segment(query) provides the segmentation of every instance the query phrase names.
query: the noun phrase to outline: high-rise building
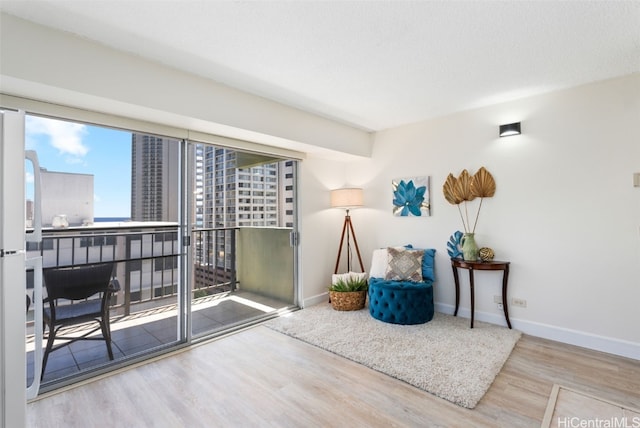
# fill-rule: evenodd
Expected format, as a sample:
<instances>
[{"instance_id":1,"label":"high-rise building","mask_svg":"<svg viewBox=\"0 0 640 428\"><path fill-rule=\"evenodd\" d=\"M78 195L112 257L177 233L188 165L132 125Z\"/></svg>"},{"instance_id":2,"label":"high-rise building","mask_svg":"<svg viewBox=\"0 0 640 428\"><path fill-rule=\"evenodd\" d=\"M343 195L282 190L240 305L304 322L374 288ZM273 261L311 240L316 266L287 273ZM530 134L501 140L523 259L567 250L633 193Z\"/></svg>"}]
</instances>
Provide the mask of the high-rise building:
<instances>
[{"instance_id":1,"label":"high-rise building","mask_svg":"<svg viewBox=\"0 0 640 428\"><path fill-rule=\"evenodd\" d=\"M136 221L178 221L179 207L179 194L178 190L179 176L179 149L180 145L178 140L138 133L132 133L131 199L131 220Z\"/></svg>"},{"instance_id":2,"label":"high-rise building","mask_svg":"<svg viewBox=\"0 0 640 428\"><path fill-rule=\"evenodd\" d=\"M279 218L279 226L288 227L294 227L295 198L294 195L295 184L296 164L294 160L288 160L286 161L280 162L278 184L279 182L279 205L280 209L278 210Z\"/></svg>"},{"instance_id":3,"label":"high-rise building","mask_svg":"<svg viewBox=\"0 0 640 428\"><path fill-rule=\"evenodd\" d=\"M295 161L280 161L271 157L200 144L194 144L189 169L193 191L191 224L194 229L193 243L196 283L196 289L228 281L227 273L232 272L233 254L229 250L235 237L233 227L294 227L294 205ZM142 134L132 134L132 221L177 221L178 209L178 165L179 141Z\"/></svg>"},{"instance_id":4,"label":"high-rise building","mask_svg":"<svg viewBox=\"0 0 640 428\"><path fill-rule=\"evenodd\" d=\"M42 221L43 226L51 226L56 217L64 216L70 226L77 226L93 222L94 218L94 175L53 171L49 171L44 168L40 168L41 182L41 199Z\"/></svg>"},{"instance_id":5,"label":"high-rise building","mask_svg":"<svg viewBox=\"0 0 640 428\"><path fill-rule=\"evenodd\" d=\"M203 195L201 204L197 199L195 212L197 225L201 215L203 227L293 227L294 211L294 192L295 168L294 161L279 161L262 156L242 153L234 150L200 145L196 150L196 169L203 171L202 175L196 174L196 195ZM197 159L202 159L201 168Z\"/></svg>"},{"instance_id":6,"label":"high-rise building","mask_svg":"<svg viewBox=\"0 0 640 428\"><path fill-rule=\"evenodd\" d=\"M207 145L195 144L192 175L194 189L192 225L197 228L242 227L260 226L265 227L293 227L295 161L274 161L270 158ZM179 150L179 141L145 134L132 133L131 202L131 220L136 221L177 221L179 204L178 198Z\"/></svg>"},{"instance_id":7,"label":"high-rise building","mask_svg":"<svg viewBox=\"0 0 640 428\"><path fill-rule=\"evenodd\" d=\"M204 188L205 166L205 149L202 144L195 145L194 162L194 182L193 184L194 188L193 209L194 216L193 225L196 228L200 228L204 227Z\"/></svg>"}]
</instances>

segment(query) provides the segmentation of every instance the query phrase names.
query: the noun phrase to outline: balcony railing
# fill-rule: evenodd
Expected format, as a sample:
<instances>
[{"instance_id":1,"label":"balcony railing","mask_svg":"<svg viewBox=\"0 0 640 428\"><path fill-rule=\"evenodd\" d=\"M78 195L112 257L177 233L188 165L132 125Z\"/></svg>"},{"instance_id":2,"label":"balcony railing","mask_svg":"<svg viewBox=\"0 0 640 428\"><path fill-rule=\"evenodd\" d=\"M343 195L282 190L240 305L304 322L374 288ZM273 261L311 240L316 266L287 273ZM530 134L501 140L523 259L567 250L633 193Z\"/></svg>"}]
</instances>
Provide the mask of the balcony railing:
<instances>
[{"instance_id":1,"label":"balcony railing","mask_svg":"<svg viewBox=\"0 0 640 428\"><path fill-rule=\"evenodd\" d=\"M202 228L193 230L192 242L194 254L194 276L193 287L198 295L214 288L226 288L230 291L234 291L237 283L236 266L236 248L237 228Z\"/></svg>"},{"instance_id":2,"label":"balcony railing","mask_svg":"<svg viewBox=\"0 0 640 428\"><path fill-rule=\"evenodd\" d=\"M236 228L197 229L190 238L191 246L181 246L179 240L179 226L174 223L144 222L121 222L116 225L108 223L62 229L47 229L43 231L43 241L38 248L28 248L29 253L40 252L44 268L53 267L79 266L94 263L113 261L115 265L113 276L121 284L121 291L116 294L111 309L122 315L128 315L138 310L176 302L179 286L181 260L186 263L185 249L193 250L193 289L197 297L222 291L233 291L236 287ZM26 287L33 288L32 275L28 275Z\"/></svg>"}]
</instances>

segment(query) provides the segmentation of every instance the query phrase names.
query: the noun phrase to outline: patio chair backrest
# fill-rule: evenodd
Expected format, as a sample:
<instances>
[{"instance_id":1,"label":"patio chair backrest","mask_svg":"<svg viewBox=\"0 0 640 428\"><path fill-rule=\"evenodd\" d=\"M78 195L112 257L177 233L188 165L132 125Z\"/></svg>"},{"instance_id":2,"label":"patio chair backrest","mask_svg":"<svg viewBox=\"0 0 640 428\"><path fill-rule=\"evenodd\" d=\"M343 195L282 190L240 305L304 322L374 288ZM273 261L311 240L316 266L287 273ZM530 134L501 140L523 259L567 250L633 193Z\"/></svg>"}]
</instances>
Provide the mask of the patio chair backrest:
<instances>
[{"instance_id":1,"label":"patio chair backrest","mask_svg":"<svg viewBox=\"0 0 640 428\"><path fill-rule=\"evenodd\" d=\"M48 299L54 299L62 298L70 300L76 300L85 299L97 293L107 291L111 279L114 263L110 262L104 263L58 268L48 268L43 270L43 273Z\"/></svg>"}]
</instances>

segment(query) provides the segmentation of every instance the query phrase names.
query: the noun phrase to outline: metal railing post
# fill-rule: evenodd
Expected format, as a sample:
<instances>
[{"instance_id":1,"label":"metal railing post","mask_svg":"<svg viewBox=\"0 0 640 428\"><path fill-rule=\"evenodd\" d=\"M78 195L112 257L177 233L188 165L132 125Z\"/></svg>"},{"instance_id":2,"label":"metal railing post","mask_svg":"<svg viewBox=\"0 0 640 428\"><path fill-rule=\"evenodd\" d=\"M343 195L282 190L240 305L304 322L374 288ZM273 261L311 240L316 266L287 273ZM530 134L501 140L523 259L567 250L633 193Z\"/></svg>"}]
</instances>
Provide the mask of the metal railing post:
<instances>
[{"instance_id":1,"label":"metal railing post","mask_svg":"<svg viewBox=\"0 0 640 428\"><path fill-rule=\"evenodd\" d=\"M231 287L231 291L235 291L237 287L236 286L236 246L236 241L238 229L231 229L231 253L230 257L231 261L230 268L231 272L230 279Z\"/></svg>"}]
</instances>

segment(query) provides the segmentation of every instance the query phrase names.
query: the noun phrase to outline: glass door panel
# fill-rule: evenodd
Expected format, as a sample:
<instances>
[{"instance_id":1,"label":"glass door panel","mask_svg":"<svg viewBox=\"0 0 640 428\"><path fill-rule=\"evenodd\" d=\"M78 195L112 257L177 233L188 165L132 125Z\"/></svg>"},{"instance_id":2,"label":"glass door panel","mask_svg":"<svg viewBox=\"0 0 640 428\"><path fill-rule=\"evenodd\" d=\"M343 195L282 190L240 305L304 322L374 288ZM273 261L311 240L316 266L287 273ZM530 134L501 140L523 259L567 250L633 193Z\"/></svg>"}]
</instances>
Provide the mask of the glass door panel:
<instances>
[{"instance_id":1,"label":"glass door panel","mask_svg":"<svg viewBox=\"0 0 640 428\"><path fill-rule=\"evenodd\" d=\"M27 149L36 151L40 160L42 237L42 243L27 246L27 255L41 255L44 271L62 269L83 269L95 264L112 263L111 283L120 286L111 299L109 312L113 359L109 357L104 341L79 340L49 352L46 366L42 375L42 392L118 367L128 361L165 350L187 340L179 334L178 303L181 288L181 266L184 260L181 239L184 235L179 213L182 141L164 137L36 116L27 115L25 129ZM34 371L33 304L27 316L27 385L39 374ZM63 336L79 337L96 326L82 323L64 327L60 331ZM33 191L28 181L27 187L26 224L28 228L33 221L32 198ZM80 302L57 299L56 304L68 308ZM28 274L27 285L29 291L33 281ZM65 340L56 340L55 345L64 344ZM50 329L45 328L45 343ZM28 171L27 178L33 176L33 171Z\"/></svg>"},{"instance_id":2,"label":"glass door panel","mask_svg":"<svg viewBox=\"0 0 640 428\"><path fill-rule=\"evenodd\" d=\"M191 261L192 267L191 333L195 337L200 337L254 322L279 310L296 305L295 280L295 248L291 241L295 233L295 207L296 161L277 159L269 156L198 143L191 143L188 173L191 191L186 192L192 199L186 203L192 208L189 216L191 224Z\"/></svg>"}]
</instances>

